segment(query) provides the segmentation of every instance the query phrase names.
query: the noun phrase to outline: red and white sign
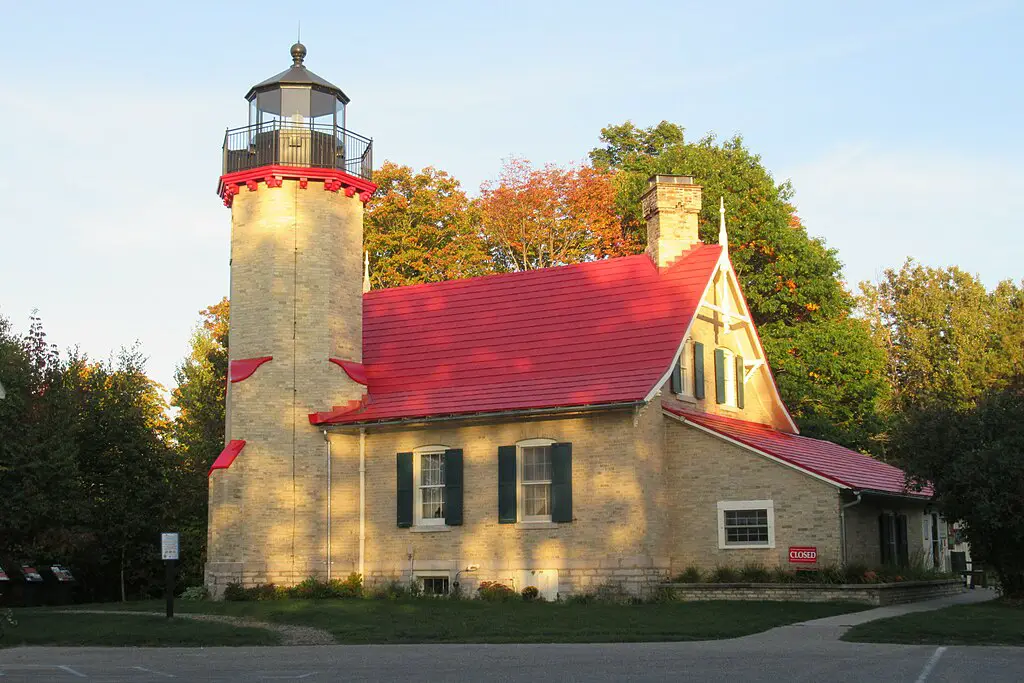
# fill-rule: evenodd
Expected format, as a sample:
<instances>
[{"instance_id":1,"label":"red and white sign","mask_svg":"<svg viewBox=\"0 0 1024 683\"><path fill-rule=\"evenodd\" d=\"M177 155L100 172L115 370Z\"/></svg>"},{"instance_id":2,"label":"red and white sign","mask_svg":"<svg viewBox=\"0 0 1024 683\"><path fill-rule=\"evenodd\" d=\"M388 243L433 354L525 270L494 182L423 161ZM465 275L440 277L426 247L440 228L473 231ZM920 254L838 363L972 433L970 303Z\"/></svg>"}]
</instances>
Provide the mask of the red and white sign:
<instances>
[{"instance_id":1,"label":"red and white sign","mask_svg":"<svg viewBox=\"0 0 1024 683\"><path fill-rule=\"evenodd\" d=\"M817 552L816 547L789 547L789 563L816 563L817 559Z\"/></svg>"}]
</instances>

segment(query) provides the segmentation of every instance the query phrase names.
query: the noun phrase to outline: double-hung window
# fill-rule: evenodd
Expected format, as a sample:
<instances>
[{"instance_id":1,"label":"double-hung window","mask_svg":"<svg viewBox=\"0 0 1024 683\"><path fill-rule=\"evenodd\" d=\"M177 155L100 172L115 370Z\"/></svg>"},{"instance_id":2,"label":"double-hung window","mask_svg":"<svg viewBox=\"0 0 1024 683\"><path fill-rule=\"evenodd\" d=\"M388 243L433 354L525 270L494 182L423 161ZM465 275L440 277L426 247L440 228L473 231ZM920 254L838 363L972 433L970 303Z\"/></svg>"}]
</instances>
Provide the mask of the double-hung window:
<instances>
[{"instance_id":1,"label":"double-hung window","mask_svg":"<svg viewBox=\"0 0 1024 683\"><path fill-rule=\"evenodd\" d=\"M536 438L520 441L514 445L498 447L498 521L502 524L523 524L522 528L550 528L551 524L573 522L572 463L572 444L545 438Z\"/></svg>"},{"instance_id":2,"label":"double-hung window","mask_svg":"<svg viewBox=\"0 0 1024 683\"><path fill-rule=\"evenodd\" d=\"M772 500L756 500L752 501L720 501L718 505L719 527L719 547L723 549L742 548L774 548L774 506Z\"/></svg>"},{"instance_id":3,"label":"double-hung window","mask_svg":"<svg viewBox=\"0 0 1024 683\"><path fill-rule=\"evenodd\" d=\"M732 351L726 349L722 349L723 353L724 389L724 404L731 407L735 407L737 394L736 383L737 382L735 356Z\"/></svg>"},{"instance_id":4,"label":"double-hung window","mask_svg":"<svg viewBox=\"0 0 1024 683\"><path fill-rule=\"evenodd\" d=\"M437 445L419 447L412 452L401 452L396 454L397 476L396 504L397 524L400 528L419 527L419 530L443 531L452 526L460 526L463 522L463 453L461 449Z\"/></svg>"},{"instance_id":5,"label":"double-hung window","mask_svg":"<svg viewBox=\"0 0 1024 683\"><path fill-rule=\"evenodd\" d=\"M551 449L550 445L520 446L521 480L522 521L551 521L551 494L552 472Z\"/></svg>"},{"instance_id":6,"label":"double-hung window","mask_svg":"<svg viewBox=\"0 0 1024 683\"><path fill-rule=\"evenodd\" d=\"M418 525L433 525L445 523L445 453L443 448L439 450L418 452L416 460L417 469L415 473L416 489L416 508Z\"/></svg>"}]
</instances>

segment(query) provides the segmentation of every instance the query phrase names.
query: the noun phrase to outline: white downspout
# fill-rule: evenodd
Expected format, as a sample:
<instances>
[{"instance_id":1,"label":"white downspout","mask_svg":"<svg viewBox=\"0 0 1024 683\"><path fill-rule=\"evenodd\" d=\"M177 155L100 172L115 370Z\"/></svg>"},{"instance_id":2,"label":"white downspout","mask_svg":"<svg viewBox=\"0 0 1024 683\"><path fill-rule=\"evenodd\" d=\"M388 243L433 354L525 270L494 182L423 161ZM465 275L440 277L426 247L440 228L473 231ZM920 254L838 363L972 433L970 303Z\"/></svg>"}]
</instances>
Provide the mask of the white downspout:
<instances>
[{"instance_id":1,"label":"white downspout","mask_svg":"<svg viewBox=\"0 0 1024 683\"><path fill-rule=\"evenodd\" d=\"M327 580L330 581L332 576L332 507L332 470L331 443L326 428L323 431L324 438L327 445L326 453L327 461L326 465L327 491L327 533L326 544L327 566L326 570Z\"/></svg>"},{"instance_id":2,"label":"white downspout","mask_svg":"<svg viewBox=\"0 0 1024 683\"><path fill-rule=\"evenodd\" d=\"M846 509L857 505L862 502L862 492L855 492L855 499L849 503L842 504L840 509L841 525L841 543L842 563L844 567L847 563L847 557L848 553L847 546L846 515Z\"/></svg>"},{"instance_id":3,"label":"white downspout","mask_svg":"<svg viewBox=\"0 0 1024 683\"><path fill-rule=\"evenodd\" d=\"M360 428L360 442L359 449L360 453L359 474L359 543L358 572L360 576L365 578L364 571L365 549L365 474L366 470L365 455L365 445L366 437L365 428Z\"/></svg>"}]
</instances>

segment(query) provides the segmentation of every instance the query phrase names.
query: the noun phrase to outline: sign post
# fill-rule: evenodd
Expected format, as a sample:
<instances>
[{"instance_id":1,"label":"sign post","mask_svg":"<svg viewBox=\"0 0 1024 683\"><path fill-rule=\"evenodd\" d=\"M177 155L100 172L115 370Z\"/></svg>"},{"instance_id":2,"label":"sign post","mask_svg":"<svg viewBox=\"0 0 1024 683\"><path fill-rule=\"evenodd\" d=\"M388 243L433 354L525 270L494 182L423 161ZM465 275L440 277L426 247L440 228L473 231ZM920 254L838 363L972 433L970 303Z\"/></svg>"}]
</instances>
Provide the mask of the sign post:
<instances>
[{"instance_id":1,"label":"sign post","mask_svg":"<svg viewBox=\"0 0 1024 683\"><path fill-rule=\"evenodd\" d=\"M161 554L166 568L165 587L166 609L166 617L169 619L173 617L174 609L174 590L176 579L176 564L179 558L179 534L175 532L161 533Z\"/></svg>"}]
</instances>

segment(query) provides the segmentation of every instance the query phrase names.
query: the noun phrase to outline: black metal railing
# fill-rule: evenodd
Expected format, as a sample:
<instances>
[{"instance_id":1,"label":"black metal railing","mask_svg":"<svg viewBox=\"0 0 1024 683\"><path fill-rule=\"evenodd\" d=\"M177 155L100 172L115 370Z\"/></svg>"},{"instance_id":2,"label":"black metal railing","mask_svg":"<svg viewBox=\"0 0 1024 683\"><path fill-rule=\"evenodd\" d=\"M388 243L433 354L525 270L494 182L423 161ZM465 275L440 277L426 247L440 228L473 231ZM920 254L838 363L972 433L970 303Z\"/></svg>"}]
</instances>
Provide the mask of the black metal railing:
<instances>
[{"instance_id":1,"label":"black metal railing","mask_svg":"<svg viewBox=\"0 0 1024 683\"><path fill-rule=\"evenodd\" d=\"M370 181L372 176L372 140L334 125L318 125L277 120L228 130L225 135L223 150L223 173L227 174L268 165L276 165L337 169Z\"/></svg>"}]
</instances>

